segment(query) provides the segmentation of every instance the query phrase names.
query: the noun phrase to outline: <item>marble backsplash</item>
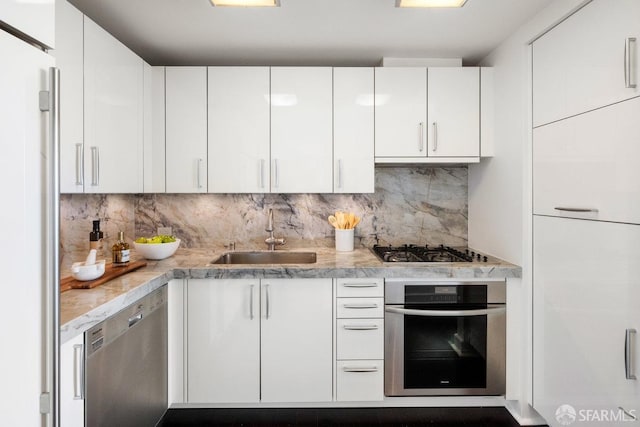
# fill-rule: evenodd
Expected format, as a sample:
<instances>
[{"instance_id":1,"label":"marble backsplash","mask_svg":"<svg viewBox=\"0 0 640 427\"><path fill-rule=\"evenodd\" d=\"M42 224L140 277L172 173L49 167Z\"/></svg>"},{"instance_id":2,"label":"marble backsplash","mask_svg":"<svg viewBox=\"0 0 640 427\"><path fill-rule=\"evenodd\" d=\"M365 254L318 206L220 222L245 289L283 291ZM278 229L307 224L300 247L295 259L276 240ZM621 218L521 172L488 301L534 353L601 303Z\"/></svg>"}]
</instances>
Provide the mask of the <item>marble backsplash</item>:
<instances>
[{"instance_id":1,"label":"marble backsplash","mask_svg":"<svg viewBox=\"0 0 640 427\"><path fill-rule=\"evenodd\" d=\"M174 235L182 239L182 247L197 247L218 246L234 241L238 250L250 247L260 247L267 236L265 229L268 209L274 209L275 237L286 237L288 247L332 246L334 233L326 218L336 210L351 211L363 218L355 230L356 246L369 246L375 243L376 235L382 243L397 244L407 242L456 245L467 245L468 185L467 167L376 167L375 194L201 194L77 195L62 195L61 200L61 243L63 252L88 249L88 237L93 219L101 218L107 244L112 244L121 229L130 241L136 236L153 236L159 226L172 227Z\"/></svg>"}]
</instances>

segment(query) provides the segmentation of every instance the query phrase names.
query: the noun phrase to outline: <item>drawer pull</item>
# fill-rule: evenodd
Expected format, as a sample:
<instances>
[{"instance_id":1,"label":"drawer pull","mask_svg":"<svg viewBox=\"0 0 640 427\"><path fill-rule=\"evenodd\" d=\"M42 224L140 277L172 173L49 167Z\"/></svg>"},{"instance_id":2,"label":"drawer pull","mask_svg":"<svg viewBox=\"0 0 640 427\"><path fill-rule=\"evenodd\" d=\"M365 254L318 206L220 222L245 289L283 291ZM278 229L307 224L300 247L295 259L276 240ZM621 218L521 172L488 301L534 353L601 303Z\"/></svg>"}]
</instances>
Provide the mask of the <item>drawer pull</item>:
<instances>
[{"instance_id":1,"label":"drawer pull","mask_svg":"<svg viewBox=\"0 0 640 427\"><path fill-rule=\"evenodd\" d=\"M80 400L84 399L84 382L85 372L83 344L77 344L73 346L73 362L74 370L73 391L73 400Z\"/></svg>"},{"instance_id":2,"label":"drawer pull","mask_svg":"<svg viewBox=\"0 0 640 427\"><path fill-rule=\"evenodd\" d=\"M378 325L345 325L342 327L346 330L375 330L379 329Z\"/></svg>"},{"instance_id":3,"label":"drawer pull","mask_svg":"<svg viewBox=\"0 0 640 427\"><path fill-rule=\"evenodd\" d=\"M76 146L76 185L84 185L84 160L83 143L77 143Z\"/></svg>"},{"instance_id":4,"label":"drawer pull","mask_svg":"<svg viewBox=\"0 0 640 427\"><path fill-rule=\"evenodd\" d=\"M361 373L374 372L378 372L378 368L374 366L370 367L350 367L346 366L342 368L344 372L352 372Z\"/></svg>"},{"instance_id":5,"label":"drawer pull","mask_svg":"<svg viewBox=\"0 0 640 427\"><path fill-rule=\"evenodd\" d=\"M378 304L367 303L364 303L360 304L343 304L343 307L347 309L373 309L378 308Z\"/></svg>"},{"instance_id":6,"label":"drawer pull","mask_svg":"<svg viewBox=\"0 0 640 427\"><path fill-rule=\"evenodd\" d=\"M634 62L632 57L634 49L636 42L636 38L632 37L625 40L624 70L625 84L625 88L636 88L637 86L634 78L635 74L633 66Z\"/></svg>"},{"instance_id":7,"label":"drawer pull","mask_svg":"<svg viewBox=\"0 0 640 427\"><path fill-rule=\"evenodd\" d=\"M583 208L563 207L554 207L555 210L573 212L579 212L583 213L594 212L598 212L598 209L588 208Z\"/></svg>"},{"instance_id":8,"label":"drawer pull","mask_svg":"<svg viewBox=\"0 0 640 427\"><path fill-rule=\"evenodd\" d=\"M636 329L626 329L625 334L625 375L626 379L631 380L636 380L635 370L633 365L634 353L633 349L634 347L634 338L637 332Z\"/></svg>"},{"instance_id":9,"label":"drawer pull","mask_svg":"<svg viewBox=\"0 0 640 427\"><path fill-rule=\"evenodd\" d=\"M361 288L378 287L378 283L344 283L343 285L344 287L357 288Z\"/></svg>"}]
</instances>

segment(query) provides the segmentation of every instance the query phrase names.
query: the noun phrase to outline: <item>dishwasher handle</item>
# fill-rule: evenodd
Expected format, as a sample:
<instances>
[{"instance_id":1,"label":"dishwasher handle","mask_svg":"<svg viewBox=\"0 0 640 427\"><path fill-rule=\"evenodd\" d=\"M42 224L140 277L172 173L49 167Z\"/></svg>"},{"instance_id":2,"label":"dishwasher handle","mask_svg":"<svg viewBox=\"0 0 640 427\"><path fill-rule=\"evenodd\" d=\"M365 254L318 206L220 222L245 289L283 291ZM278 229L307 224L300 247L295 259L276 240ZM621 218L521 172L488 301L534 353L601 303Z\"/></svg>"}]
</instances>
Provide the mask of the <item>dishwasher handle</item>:
<instances>
[{"instance_id":1,"label":"dishwasher handle","mask_svg":"<svg viewBox=\"0 0 640 427\"><path fill-rule=\"evenodd\" d=\"M142 312L138 312L137 314L133 316L128 319L128 327L130 328L140 321L143 317L143 313Z\"/></svg>"}]
</instances>

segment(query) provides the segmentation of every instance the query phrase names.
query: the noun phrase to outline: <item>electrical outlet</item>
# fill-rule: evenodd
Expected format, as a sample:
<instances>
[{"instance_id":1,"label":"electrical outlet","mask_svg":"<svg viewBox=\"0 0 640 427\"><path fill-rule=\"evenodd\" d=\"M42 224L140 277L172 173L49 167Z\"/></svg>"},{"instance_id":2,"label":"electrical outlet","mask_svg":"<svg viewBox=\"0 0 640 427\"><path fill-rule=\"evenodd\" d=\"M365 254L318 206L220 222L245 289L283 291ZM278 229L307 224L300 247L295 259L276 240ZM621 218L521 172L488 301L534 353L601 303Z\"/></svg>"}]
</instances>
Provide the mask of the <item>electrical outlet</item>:
<instances>
[{"instance_id":1,"label":"electrical outlet","mask_svg":"<svg viewBox=\"0 0 640 427\"><path fill-rule=\"evenodd\" d=\"M172 235L172 227L158 227L157 230L157 234L160 235Z\"/></svg>"}]
</instances>

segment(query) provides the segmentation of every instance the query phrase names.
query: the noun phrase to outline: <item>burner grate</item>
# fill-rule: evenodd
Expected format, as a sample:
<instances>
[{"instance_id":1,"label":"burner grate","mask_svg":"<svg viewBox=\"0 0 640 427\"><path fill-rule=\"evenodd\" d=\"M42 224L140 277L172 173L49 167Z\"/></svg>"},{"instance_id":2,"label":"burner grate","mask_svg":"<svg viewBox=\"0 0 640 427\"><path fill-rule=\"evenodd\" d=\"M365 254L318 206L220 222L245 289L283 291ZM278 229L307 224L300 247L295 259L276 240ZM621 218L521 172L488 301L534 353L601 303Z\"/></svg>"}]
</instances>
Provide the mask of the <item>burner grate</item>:
<instances>
[{"instance_id":1,"label":"burner grate","mask_svg":"<svg viewBox=\"0 0 640 427\"><path fill-rule=\"evenodd\" d=\"M472 251L467 248L460 249L442 245L431 247L427 245L422 246L414 245L390 246L383 246L375 245L373 248L374 253L384 262L388 262L392 263L399 262L447 262L451 263L462 262L487 262L488 258Z\"/></svg>"}]
</instances>

